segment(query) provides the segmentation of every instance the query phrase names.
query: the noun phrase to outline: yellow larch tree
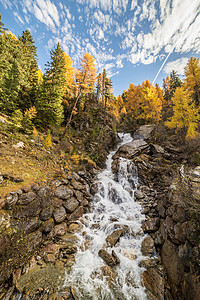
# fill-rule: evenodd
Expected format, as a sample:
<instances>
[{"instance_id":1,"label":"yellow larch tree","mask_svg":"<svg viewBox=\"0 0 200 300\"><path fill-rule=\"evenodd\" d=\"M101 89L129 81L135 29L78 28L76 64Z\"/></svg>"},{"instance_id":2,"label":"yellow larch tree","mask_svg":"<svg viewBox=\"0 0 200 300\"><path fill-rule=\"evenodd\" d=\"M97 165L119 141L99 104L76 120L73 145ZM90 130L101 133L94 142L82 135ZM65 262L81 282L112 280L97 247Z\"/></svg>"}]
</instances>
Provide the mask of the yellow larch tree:
<instances>
[{"instance_id":1,"label":"yellow larch tree","mask_svg":"<svg viewBox=\"0 0 200 300\"><path fill-rule=\"evenodd\" d=\"M197 105L200 105L200 64L199 59L192 57L191 57L187 64L185 68L185 84L186 88L190 94L193 98Z\"/></svg>"},{"instance_id":2,"label":"yellow larch tree","mask_svg":"<svg viewBox=\"0 0 200 300\"><path fill-rule=\"evenodd\" d=\"M198 122L200 117L199 116L199 110L196 106L187 90L183 86L177 88L172 99L173 105L173 116L164 124L169 128L173 128L177 131L184 129L187 131L186 136L187 140L188 139L195 137L198 133L197 132Z\"/></svg>"}]
</instances>

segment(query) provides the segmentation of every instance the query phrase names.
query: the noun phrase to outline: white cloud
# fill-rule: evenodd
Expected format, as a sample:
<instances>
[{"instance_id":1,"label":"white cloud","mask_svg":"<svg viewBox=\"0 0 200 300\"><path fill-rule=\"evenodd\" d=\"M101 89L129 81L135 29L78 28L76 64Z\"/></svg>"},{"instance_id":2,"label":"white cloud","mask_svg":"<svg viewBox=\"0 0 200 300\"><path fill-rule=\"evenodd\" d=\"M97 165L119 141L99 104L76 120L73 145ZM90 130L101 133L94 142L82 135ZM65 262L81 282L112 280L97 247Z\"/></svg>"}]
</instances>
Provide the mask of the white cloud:
<instances>
[{"instance_id":1,"label":"white cloud","mask_svg":"<svg viewBox=\"0 0 200 300\"><path fill-rule=\"evenodd\" d=\"M16 18L17 22L19 22L23 24L24 24L24 22L17 12L14 12L13 14Z\"/></svg>"},{"instance_id":2,"label":"white cloud","mask_svg":"<svg viewBox=\"0 0 200 300\"><path fill-rule=\"evenodd\" d=\"M170 62L166 64L163 70L166 73L164 74L169 74L172 70L176 71L179 75L184 75L184 69L186 65L188 62L188 58L184 57L179 59L178 59L174 61Z\"/></svg>"}]
</instances>

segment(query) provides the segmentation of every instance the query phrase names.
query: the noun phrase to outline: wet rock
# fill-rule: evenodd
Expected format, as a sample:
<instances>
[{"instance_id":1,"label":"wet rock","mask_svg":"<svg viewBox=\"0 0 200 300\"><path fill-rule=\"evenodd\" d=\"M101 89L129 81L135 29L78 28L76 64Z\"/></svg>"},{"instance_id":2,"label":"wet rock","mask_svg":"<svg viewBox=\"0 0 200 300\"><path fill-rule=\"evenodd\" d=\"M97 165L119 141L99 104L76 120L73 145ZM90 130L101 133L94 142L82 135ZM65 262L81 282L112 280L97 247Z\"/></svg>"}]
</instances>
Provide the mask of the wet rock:
<instances>
[{"instance_id":1,"label":"wet rock","mask_svg":"<svg viewBox=\"0 0 200 300\"><path fill-rule=\"evenodd\" d=\"M164 299L164 289L165 291L164 279L155 268L149 268L148 270L144 271L142 275L142 279L143 283L147 290L151 292L156 298L157 299Z\"/></svg>"},{"instance_id":2,"label":"wet rock","mask_svg":"<svg viewBox=\"0 0 200 300\"><path fill-rule=\"evenodd\" d=\"M73 197L69 199L69 201L68 199L64 205L65 208L67 212L71 213L74 212L75 209L79 206L79 202L74 198Z\"/></svg>"},{"instance_id":3,"label":"wet rock","mask_svg":"<svg viewBox=\"0 0 200 300\"><path fill-rule=\"evenodd\" d=\"M64 221L67 215L66 216L66 211L64 207L62 206L56 210L53 215L54 219L56 223L60 223Z\"/></svg>"},{"instance_id":4,"label":"wet rock","mask_svg":"<svg viewBox=\"0 0 200 300\"><path fill-rule=\"evenodd\" d=\"M155 129L155 125L153 124L150 124L148 125L139 126L141 127L139 129L135 131L134 135L134 139L144 139L144 140L148 139L152 136L153 132Z\"/></svg>"},{"instance_id":5,"label":"wet rock","mask_svg":"<svg viewBox=\"0 0 200 300\"><path fill-rule=\"evenodd\" d=\"M144 268L148 269L157 265L158 263L159 262L155 259L148 258L150 259L142 260L139 264L139 266Z\"/></svg>"},{"instance_id":6,"label":"wet rock","mask_svg":"<svg viewBox=\"0 0 200 300\"><path fill-rule=\"evenodd\" d=\"M11 287L10 287L5 295L4 294L3 300L7 300L11 299L12 294L13 295L15 288L15 286Z\"/></svg>"},{"instance_id":7,"label":"wet rock","mask_svg":"<svg viewBox=\"0 0 200 300\"><path fill-rule=\"evenodd\" d=\"M75 233L79 232L82 228L82 225L79 223L71 223L68 228L68 232L71 233Z\"/></svg>"},{"instance_id":8,"label":"wet rock","mask_svg":"<svg viewBox=\"0 0 200 300\"><path fill-rule=\"evenodd\" d=\"M105 250L104 249L100 249L102 250L99 250L98 254L107 264L108 265L112 267L112 266L116 265L116 262L114 257Z\"/></svg>"},{"instance_id":9,"label":"wet rock","mask_svg":"<svg viewBox=\"0 0 200 300\"><path fill-rule=\"evenodd\" d=\"M90 188L90 192L93 196L94 195L98 192L99 187L98 182L94 182L91 186Z\"/></svg>"},{"instance_id":10,"label":"wet rock","mask_svg":"<svg viewBox=\"0 0 200 300\"><path fill-rule=\"evenodd\" d=\"M45 221L51 218L54 208L51 206L44 208L43 209L40 214L40 219L44 221Z\"/></svg>"},{"instance_id":11,"label":"wet rock","mask_svg":"<svg viewBox=\"0 0 200 300\"><path fill-rule=\"evenodd\" d=\"M89 202L85 199L83 199L82 203L81 203L84 207L89 205Z\"/></svg>"},{"instance_id":12,"label":"wet rock","mask_svg":"<svg viewBox=\"0 0 200 300\"><path fill-rule=\"evenodd\" d=\"M29 193L22 194L19 199L18 202L18 204L25 205L27 205L31 202L36 198L36 194L33 192L27 192Z\"/></svg>"},{"instance_id":13,"label":"wet rock","mask_svg":"<svg viewBox=\"0 0 200 300\"><path fill-rule=\"evenodd\" d=\"M109 266L103 266L101 269L104 276L106 276L106 278L109 284L111 284L113 281L115 284L116 280L116 277L111 267Z\"/></svg>"},{"instance_id":14,"label":"wet rock","mask_svg":"<svg viewBox=\"0 0 200 300\"><path fill-rule=\"evenodd\" d=\"M109 243L110 246L114 246L119 240L122 235L126 232L124 229L118 229L116 230L108 236L107 235L106 242Z\"/></svg>"},{"instance_id":15,"label":"wet rock","mask_svg":"<svg viewBox=\"0 0 200 300\"><path fill-rule=\"evenodd\" d=\"M60 186L57 188L55 192L55 196L57 196L59 198L66 200L70 198L71 196L72 198L73 192L69 187L65 186L61 185L63 186Z\"/></svg>"},{"instance_id":16,"label":"wet rock","mask_svg":"<svg viewBox=\"0 0 200 300\"><path fill-rule=\"evenodd\" d=\"M65 248L69 247L70 245L71 247L76 245L77 241L77 236L67 233L69 234L66 234L62 236L60 236L60 238L59 243L63 244Z\"/></svg>"},{"instance_id":17,"label":"wet rock","mask_svg":"<svg viewBox=\"0 0 200 300\"><path fill-rule=\"evenodd\" d=\"M142 255L147 256L151 256L154 252L155 254L155 250L154 241L150 236L147 236L147 238L146 236L142 242L141 249Z\"/></svg>"},{"instance_id":18,"label":"wet rock","mask_svg":"<svg viewBox=\"0 0 200 300\"><path fill-rule=\"evenodd\" d=\"M159 228L160 221L159 218L151 218L149 219L143 223L142 228L145 233L149 233L157 231Z\"/></svg>"},{"instance_id":19,"label":"wet rock","mask_svg":"<svg viewBox=\"0 0 200 300\"><path fill-rule=\"evenodd\" d=\"M68 218L68 221L73 221L78 219L83 215L84 211L84 210L83 206L79 206Z\"/></svg>"},{"instance_id":20,"label":"wet rock","mask_svg":"<svg viewBox=\"0 0 200 300\"><path fill-rule=\"evenodd\" d=\"M126 257L131 260L134 260L136 258L137 250L133 249L124 249L124 253L123 253L125 257Z\"/></svg>"},{"instance_id":21,"label":"wet rock","mask_svg":"<svg viewBox=\"0 0 200 300\"><path fill-rule=\"evenodd\" d=\"M141 191L140 190L136 190L134 193L134 197L137 199L141 199L145 198L145 194Z\"/></svg>"},{"instance_id":22,"label":"wet rock","mask_svg":"<svg viewBox=\"0 0 200 300\"><path fill-rule=\"evenodd\" d=\"M115 260L116 264L120 264L120 260L117 255L115 251L113 249L112 251L112 255Z\"/></svg>"},{"instance_id":23,"label":"wet rock","mask_svg":"<svg viewBox=\"0 0 200 300\"><path fill-rule=\"evenodd\" d=\"M113 157L113 159L117 159L119 157L123 157L128 159L132 159L135 155L140 153L141 151L146 150L149 148L148 144L143 140L135 140L131 142L121 146Z\"/></svg>"}]
</instances>

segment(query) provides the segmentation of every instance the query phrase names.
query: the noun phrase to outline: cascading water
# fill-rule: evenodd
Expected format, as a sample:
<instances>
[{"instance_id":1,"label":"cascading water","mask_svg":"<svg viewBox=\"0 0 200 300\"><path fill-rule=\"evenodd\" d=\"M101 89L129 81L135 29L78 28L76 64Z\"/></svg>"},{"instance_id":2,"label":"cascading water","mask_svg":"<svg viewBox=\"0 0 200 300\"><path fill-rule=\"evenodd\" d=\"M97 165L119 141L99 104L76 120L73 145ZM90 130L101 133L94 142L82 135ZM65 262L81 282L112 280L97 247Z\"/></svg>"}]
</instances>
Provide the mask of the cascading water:
<instances>
[{"instance_id":1,"label":"cascading water","mask_svg":"<svg viewBox=\"0 0 200 300\"><path fill-rule=\"evenodd\" d=\"M144 237L141 228L141 223L144 217L141 213L141 205L134 201L134 191L137 187L138 182L137 169L131 161L120 157L118 174L114 174L111 167L112 161L112 157L115 153L115 150L109 154L106 164L106 169L98 175L97 181L98 183L98 191L95 195L93 201L93 205L90 212L84 215L83 220L83 228L81 232L77 234L78 239L81 246L76 255L76 261L71 270L70 273L66 273L66 277L64 285L66 287L74 286L79 300L87 300L91 299L98 300L117 300L121 300L146 299L145 289L141 284L141 274L143 269L139 267L140 261L144 259L140 250L142 241ZM109 254L114 250L120 260L120 264L113 267L112 270L108 268L106 275L104 269L106 264L98 255L99 249L105 249ZM114 247L110 247L106 242L106 237L116 230L116 228L126 228L126 232ZM122 141L119 145L125 144L132 141L130 134L119 134Z\"/></svg>"}]
</instances>

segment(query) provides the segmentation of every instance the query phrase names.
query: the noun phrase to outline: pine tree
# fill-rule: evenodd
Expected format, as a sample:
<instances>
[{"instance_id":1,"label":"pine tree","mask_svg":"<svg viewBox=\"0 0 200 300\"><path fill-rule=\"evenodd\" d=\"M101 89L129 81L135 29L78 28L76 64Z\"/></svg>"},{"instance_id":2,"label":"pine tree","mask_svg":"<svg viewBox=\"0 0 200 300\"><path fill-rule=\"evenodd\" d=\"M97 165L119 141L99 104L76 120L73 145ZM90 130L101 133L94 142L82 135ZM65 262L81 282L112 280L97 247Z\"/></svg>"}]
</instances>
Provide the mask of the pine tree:
<instances>
[{"instance_id":1,"label":"pine tree","mask_svg":"<svg viewBox=\"0 0 200 300\"><path fill-rule=\"evenodd\" d=\"M58 126L62 123L63 119L63 110L62 101L65 88L66 79L65 78L65 58L64 53L59 43L58 43L56 48L50 51L51 61L46 64L46 73L45 73L41 91L41 94L37 103L37 107L36 108L38 113L37 116L37 121L41 126L46 128L51 125Z\"/></svg>"}]
</instances>

